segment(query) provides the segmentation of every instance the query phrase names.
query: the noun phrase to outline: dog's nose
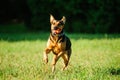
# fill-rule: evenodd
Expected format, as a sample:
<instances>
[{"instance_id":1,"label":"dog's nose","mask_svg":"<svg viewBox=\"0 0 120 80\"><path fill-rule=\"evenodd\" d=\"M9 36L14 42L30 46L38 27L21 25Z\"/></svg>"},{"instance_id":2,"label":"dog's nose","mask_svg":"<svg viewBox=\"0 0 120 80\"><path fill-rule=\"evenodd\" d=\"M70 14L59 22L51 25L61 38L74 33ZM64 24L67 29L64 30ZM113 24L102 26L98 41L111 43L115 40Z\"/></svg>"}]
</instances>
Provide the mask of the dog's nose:
<instances>
[{"instance_id":1,"label":"dog's nose","mask_svg":"<svg viewBox=\"0 0 120 80\"><path fill-rule=\"evenodd\" d=\"M55 27L54 26L54 30L57 30L59 28Z\"/></svg>"}]
</instances>

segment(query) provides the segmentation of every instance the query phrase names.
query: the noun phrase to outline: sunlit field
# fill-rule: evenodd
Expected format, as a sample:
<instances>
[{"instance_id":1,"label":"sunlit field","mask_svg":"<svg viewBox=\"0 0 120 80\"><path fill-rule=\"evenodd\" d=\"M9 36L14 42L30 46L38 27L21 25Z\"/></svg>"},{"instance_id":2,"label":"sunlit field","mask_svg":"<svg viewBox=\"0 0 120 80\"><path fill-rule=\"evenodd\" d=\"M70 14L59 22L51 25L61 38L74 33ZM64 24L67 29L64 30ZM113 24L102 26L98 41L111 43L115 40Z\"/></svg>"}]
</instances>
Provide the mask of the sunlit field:
<instances>
[{"instance_id":1,"label":"sunlit field","mask_svg":"<svg viewBox=\"0 0 120 80\"><path fill-rule=\"evenodd\" d=\"M29 33L9 33L11 34L5 33L0 33L0 80L120 80L120 34L76 34L78 33L74 34L67 33L67 34L71 40L72 44L72 53L68 67L68 69L64 71L61 71L62 65L63 67L63 62L62 58L59 59L56 65L56 69L54 73L51 72L51 62L53 54L51 52L49 55L49 60L48 64L45 65L43 62L43 51L44 51L49 33L39 32L35 33L31 33L27 32Z\"/></svg>"}]
</instances>

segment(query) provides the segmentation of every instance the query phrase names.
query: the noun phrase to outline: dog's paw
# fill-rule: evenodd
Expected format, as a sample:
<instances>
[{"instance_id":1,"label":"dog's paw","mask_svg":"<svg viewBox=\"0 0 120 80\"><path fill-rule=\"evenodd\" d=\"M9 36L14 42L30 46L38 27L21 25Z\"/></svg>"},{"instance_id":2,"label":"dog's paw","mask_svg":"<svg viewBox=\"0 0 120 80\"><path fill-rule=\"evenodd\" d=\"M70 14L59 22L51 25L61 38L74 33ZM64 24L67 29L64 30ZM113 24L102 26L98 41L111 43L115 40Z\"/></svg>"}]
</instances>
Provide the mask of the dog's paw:
<instances>
[{"instance_id":1,"label":"dog's paw","mask_svg":"<svg viewBox=\"0 0 120 80\"><path fill-rule=\"evenodd\" d=\"M46 58L42 60L45 62L46 65L48 62L48 58Z\"/></svg>"},{"instance_id":2,"label":"dog's paw","mask_svg":"<svg viewBox=\"0 0 120 80\"><path fill-rule=\"evenodd\" d=\"M60 70L63 71L64 71L68 69L68 68L69 67L65 66Z\"/></svg>"}]
</instances>

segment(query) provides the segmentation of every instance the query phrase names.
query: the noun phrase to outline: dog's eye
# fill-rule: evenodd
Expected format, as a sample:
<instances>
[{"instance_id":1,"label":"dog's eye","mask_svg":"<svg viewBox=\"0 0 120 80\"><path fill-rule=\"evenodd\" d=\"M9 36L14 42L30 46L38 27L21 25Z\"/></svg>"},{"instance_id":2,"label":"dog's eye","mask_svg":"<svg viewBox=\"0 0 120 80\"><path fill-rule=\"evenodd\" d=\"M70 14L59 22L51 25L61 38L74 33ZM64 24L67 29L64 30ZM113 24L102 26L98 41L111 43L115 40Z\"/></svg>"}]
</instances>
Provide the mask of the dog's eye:
<instances>
[{"instance_id":1,"label":"dog's eye","mask_svg":"<svg viewBox=\"0 0 120 80\"><path fill-rule=\"evenodd\" d=\"M63 20L62 22L61 20L60 25L64 25Z\"/></svg>"}]
</instances>

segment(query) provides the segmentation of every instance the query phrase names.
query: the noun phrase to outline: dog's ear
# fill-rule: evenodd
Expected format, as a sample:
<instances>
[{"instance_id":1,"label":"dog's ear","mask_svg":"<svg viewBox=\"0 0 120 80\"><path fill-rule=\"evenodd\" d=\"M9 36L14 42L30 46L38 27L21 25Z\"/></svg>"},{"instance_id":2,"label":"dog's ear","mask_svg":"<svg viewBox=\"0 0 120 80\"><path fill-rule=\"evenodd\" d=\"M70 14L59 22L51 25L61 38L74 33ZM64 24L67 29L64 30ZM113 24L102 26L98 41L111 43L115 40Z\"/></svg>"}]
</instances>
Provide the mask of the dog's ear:
<instances>
[{"instance_id":1,"label":"dog's ear","mask_svg":"<svg viewBox=\"0 0 120 80\"><path fill-rule=\"evenodd\" d=\"M65 25L66 20L65 16L63 16L61 20L61 22L62 20Z\"/></svg>"},{"instance_id":2,"label":"dog's ear","mask_svg":"<svg viewBox=\"0 0 120 80\"><path fill-rule=\"evenodd\" d=\"M53 15L50 14L50 23L54 21L52 20L56 20L55 19L53 16Z\"/></svg>"}]
</instances>

